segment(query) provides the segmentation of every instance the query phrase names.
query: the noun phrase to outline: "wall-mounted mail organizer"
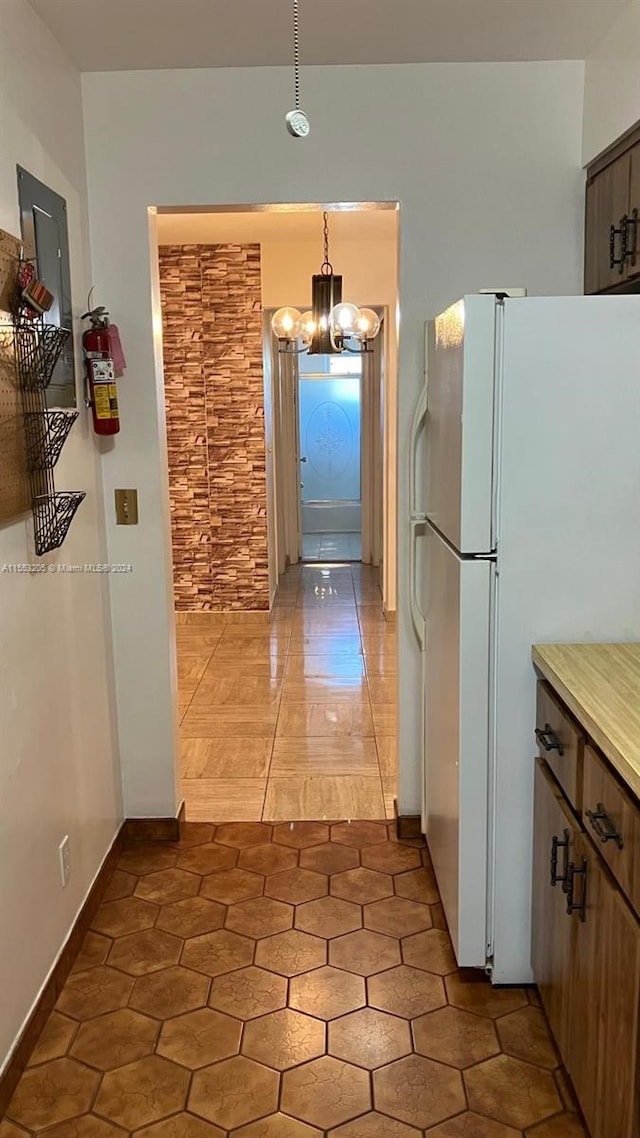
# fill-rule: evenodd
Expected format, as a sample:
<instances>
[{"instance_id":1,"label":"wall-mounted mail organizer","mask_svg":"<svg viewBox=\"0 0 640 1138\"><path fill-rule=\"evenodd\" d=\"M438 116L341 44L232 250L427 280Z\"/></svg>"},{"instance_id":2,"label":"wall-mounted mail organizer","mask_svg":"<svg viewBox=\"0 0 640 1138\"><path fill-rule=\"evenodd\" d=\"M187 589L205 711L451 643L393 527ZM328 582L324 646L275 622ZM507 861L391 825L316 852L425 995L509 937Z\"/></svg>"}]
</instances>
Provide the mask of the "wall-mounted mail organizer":
<instances>
[{"instance_id":1,"label":"wall-mounted mail organizer","mask_svg":"<svg viewBox=\"0 0 640 1138\"><path fill-rule=\"evenodd\" d=\"M65 540L75 513L85 496L83 491L56 491L53 471L78 412L48 410L46 404L46 389L50 382L62 349L70 334L70 330L46 324L39 320L29 320L18 318L14 325L14 338L17 373L21 396L25 430L27 466L34 523L35 552L39 556L60 547Z\"/></svg>"}]
</instances>

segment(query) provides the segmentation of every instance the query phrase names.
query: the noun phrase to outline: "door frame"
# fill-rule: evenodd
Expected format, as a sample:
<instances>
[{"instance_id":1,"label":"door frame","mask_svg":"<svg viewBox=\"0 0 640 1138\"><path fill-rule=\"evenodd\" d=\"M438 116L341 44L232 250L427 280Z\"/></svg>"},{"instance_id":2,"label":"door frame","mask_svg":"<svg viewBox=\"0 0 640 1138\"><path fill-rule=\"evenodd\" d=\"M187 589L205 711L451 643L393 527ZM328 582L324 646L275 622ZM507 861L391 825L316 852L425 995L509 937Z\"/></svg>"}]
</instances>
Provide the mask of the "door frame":
<instances>
[{"instance_id":1,"label":"door frame","mask_svg":"<svg viewBox=\"0 0 640 1138\"><path fill-rule=\"evenodd\" d=\"M263 345L265 388L265 409L269 400L273 410L274 419L271 432L265 418L265 439L268 486L273 485L273 501L268 497L267 520L269 539L269 558L275 560L275 572L269 565L269 578L275 577L276 588L278 578L291 565L302 560L302 513L300 487L300 441L299 432L297 354L288 357L278 352L277 340L271 329L271 320L277 308L263 308ZM376 342L379 365L378 379L379 389L375 403L379 413L379 431L369 436L371 474L368 480L367 491L371 520L373 563L378 572L380 586L383 593L383 566L386 553L384 474L387 450L385 383L385 365L387 348L385 326L388 316L387 306L369 305L381 318L381 332ZM293 389L293 423L287 423L288 416L283 414L286 395L281 362L284 357L294 361L293 375L288 377ZM365 433L361 425L361 506L365 490L364 451ZM291 502L290 485L296 487L296 506ZM361 406L365 404L361 386ZM294 515L296 532L293 536ZM297 305L301 311L305 305Z\"/></svg>"}]
</instances>

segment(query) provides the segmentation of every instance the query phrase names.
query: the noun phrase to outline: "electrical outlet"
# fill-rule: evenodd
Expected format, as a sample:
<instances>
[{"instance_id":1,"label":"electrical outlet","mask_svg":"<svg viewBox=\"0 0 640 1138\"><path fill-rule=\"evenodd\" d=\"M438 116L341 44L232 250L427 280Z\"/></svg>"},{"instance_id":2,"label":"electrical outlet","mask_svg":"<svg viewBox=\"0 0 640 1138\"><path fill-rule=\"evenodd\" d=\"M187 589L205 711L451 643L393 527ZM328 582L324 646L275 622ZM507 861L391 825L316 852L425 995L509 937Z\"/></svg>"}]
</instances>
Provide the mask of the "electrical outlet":
<instances>
[{"instance_id":1,"label":"electrical outlet","mask_svg":"<svg viewBox=\"0 0 640 1138\"><path fill-rule=\"evenodd\" d=\"M60 869L62 886L66 887L69 881L71 873L70 842L69 837L67 834L60 843L59 848Z\"/></svg>"}]
</instances>

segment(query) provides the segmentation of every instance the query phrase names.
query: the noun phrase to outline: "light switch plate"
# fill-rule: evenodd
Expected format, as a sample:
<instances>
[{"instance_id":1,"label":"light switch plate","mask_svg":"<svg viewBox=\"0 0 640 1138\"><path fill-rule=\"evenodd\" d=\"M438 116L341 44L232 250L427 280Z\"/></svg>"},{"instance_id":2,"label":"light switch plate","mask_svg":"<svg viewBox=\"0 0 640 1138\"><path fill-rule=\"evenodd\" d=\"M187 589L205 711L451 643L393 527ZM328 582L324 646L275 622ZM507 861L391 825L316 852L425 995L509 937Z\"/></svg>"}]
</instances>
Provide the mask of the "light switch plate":
<instances>
[{"instance_id":1,"label":"light switch plate","mask_svg":"<svg viewBox=\"0 0 640 1138\"><path fill-rule=\"evenodd\" d=\"M136 489L116 489L115 493L116 521L118 525L138 525L138 498Z\"/></svg>"}]
</instances>

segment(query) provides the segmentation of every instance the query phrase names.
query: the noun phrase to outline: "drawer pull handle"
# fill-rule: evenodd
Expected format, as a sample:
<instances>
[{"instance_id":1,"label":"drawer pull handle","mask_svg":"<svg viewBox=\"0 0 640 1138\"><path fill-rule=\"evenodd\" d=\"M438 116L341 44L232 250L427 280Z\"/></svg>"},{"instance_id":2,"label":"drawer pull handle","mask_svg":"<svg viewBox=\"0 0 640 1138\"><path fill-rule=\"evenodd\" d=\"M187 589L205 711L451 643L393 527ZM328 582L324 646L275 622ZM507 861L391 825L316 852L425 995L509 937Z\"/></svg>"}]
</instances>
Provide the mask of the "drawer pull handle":
<instances>
[{"instance_id":1,"label":"drawer pull handle","mask_svg":"<svg viewBox=\"0 0 640 1138\"><path fill-rule=\"evenodd\" d=\"M595 811L587 810L586 814L593 829L599 837L603 844L611 840L615 842L618 848L622 851L624 844L623 836L617 829L611 818L607 813L602 803L598 803Z\"/></svg>"},{"instance_id":2,"label":"drawer pull handle","mask_svg":"<svg viewBox=\"0 0 640 1138\"><path fill-rule=\"evenodd\" d=\"M619 275L623 275L627 257L627 252L629 217L625 214L620 220L618 228L612 223L609 233L609 257L610 271L617 267ZM620 257L616 256L616 239L620 236Z\"/></svg>"},{"instance_id":3,"label":"drawer pull handle","mask_svg":"<svg viewBox=\"0 0 640 1138\"><path fill-rule=\"evenodd\" d=\"M587 865L587 860L583 855L581 863L578 867L574 862L570 862L568 867L566 892L567 896L567 901L566 914L572 917L573 913L578 913L580 920L584 922L586 918ZM582 877L582 884L581 897L579 901L575 900L575 877Z\"/></svg>"},{"instance_id":4,"label":"drawer pull handle","mask_svg":"<svg viewBox=\"0 0 640 1138\"><path fill-rule=\"evenodd\" d=\"M634 208L631 216L628 220L628 230L632 232L632 238L630 246L626 251L627 258L630 260L631 267L635 267L637 263L638 249L638 209Z\"/></svg>"},{"instance_id":5,"label":"drawer pull handle","mask_svg":"<svg viewBox=\"0 0 640 1138\"><path fill-rule=\"evenodd\" d=\"M559 737L548 722L543 728L536 728L535 735L538 742L547 752L554 750L558 751L559 756L564 755L564 747Z\"/></svg>"},{"instance_id":6,"label":"drawer pull handle","mask_svg":"<svg viewBox=\"0 0 640 1138\"><path fill-rule=\"evenodd\" d=\"M567 877L567 865L569 841L569 831L565 828L562 839L555 835L552 837L550 861L550 883L554 888L557 883L562 883L563 891L566 891ZM564 868L561 874L558 873L558 849L564 848Z\"/></svg>"}]
</instances>

